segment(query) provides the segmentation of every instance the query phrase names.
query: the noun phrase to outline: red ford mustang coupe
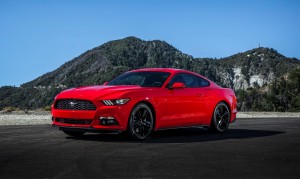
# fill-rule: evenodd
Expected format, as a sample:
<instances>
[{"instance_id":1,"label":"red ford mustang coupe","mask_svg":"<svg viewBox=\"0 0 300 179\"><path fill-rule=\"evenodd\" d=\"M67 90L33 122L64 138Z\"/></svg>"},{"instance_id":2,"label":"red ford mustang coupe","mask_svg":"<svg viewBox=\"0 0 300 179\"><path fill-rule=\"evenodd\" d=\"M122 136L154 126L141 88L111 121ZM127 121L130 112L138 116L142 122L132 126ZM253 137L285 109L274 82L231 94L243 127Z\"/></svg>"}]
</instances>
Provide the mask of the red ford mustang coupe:
<instances>
[{"instance_id":1,"label":"red ford mustang coupe","mask_svg":"<svg viewBox=\"0 0 300 179\"><path fill-rule=\"evenodd\" d=\"M186 127L199 126L207 127L213 131L222 133L228 129L230 123L236 119L236 97L233 90L226 88L222 88L206 78L198 74L185 70L165 68L149 68L130 71L123 74L111 81L103 85L95 86L82 87L66 90L57 95L52 106L53 126L58 126L60 130L71 136L78 136L82 135L86 132L120 132L127 131L135 140L143 140L149 137L153 131L162 129Z\"/></svg>"}]
</instances>

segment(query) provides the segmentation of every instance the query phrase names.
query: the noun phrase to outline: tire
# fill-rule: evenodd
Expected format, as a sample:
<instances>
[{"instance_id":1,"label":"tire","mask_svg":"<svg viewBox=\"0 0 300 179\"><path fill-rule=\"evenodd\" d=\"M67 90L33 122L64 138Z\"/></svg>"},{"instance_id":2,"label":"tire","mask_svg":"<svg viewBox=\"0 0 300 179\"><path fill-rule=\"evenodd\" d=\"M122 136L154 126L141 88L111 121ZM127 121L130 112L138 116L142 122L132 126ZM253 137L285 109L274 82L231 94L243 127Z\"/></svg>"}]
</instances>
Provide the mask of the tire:
<instances>
[{"instance_id":1,"label":"tire","mask_svg":"<svg viewBox=\"0 0 300 179\"><path fill-rule=\"evenodd\" d=\"M230 121L230 111L228 107L225 102L221 102L217 104L214 110L214 111L211 124L210 127L211 131L219 133L223 133L228 130L229 125Z\"/></svg>"},{"instance_id":2,"label":"tire","mask_svg":"<svg viewBox=\"0 0 300 179\"><path fill-rule=\"evenodd\" d=\"M132 137L133 139L138 140L145 140L150 137L153 131L154 125L154 118L153 113L149 106L147 104L143 103L138 103L132 110L129 119L128 132Z\"/></svg>"},{"instance_id":3,"label":"tire","mask_svg":"<svg viewBox=\"0 0 300 179\"><path fill-rule=\"evenodd\" d=\"M63 130L64 133L70 136L77 137L83 136L82 135L86 132L74 131L67 131Z\"/></svg>"}]
</instances>

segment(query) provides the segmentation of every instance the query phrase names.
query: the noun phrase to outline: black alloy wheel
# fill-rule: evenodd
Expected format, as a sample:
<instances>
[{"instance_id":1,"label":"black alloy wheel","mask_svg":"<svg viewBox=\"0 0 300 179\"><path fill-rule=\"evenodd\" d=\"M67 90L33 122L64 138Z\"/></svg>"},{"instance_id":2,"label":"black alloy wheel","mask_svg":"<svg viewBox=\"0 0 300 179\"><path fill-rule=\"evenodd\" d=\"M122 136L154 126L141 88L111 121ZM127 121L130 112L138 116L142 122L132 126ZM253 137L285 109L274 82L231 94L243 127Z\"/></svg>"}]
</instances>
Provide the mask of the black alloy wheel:
<instances>
[{"instance_id":1,"label":"black alloy wheel","mask_svg":"<svg viewBox=\"0 0 300 179\"><path fill-rule=\"evenodd\" d=\"M131 112L131 114L129 120L129 125L128 130L131 136L136 140L144 140L148 138L149 138L152 133L154 126L154 119L152 111L148 105L144 103L140 103L136 105Z\"/></svg>"},{"instance_id":2,"label":"black alloy wheel","mask_svg":"<svg viewBox=\"0 0 300 179\"><path fill-rule=\"evenodd\" d=\"M230 111L228 107L224 102L221 102L217 104L214 111L211 125L211 129L215 132L222 133L226 131L228 129L230 121Z\"/></svg>"}]
</instances>

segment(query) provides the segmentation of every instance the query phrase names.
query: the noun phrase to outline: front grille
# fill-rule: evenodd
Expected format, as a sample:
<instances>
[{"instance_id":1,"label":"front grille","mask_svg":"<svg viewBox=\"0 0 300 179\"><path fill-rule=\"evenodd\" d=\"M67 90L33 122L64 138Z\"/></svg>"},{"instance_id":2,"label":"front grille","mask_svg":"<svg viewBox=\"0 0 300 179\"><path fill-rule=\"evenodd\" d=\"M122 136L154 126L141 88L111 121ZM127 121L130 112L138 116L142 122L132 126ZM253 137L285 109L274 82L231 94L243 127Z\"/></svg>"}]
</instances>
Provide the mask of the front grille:
<instances>
[{"instance_id":1,"label":"front grille","mask_svg":"<svg viewBox=\"0 0 300 179\"><path fill-rule=\"evenodd\" d=\"M91 102L86 100L70 99L61 99L56 101L54 107L55 109L72 110L96 110L96 106Z\"/></svg>"},{"instance_id":2,"label":"front grille","mask_svg":"<svg viewBox=\"0 0 300 179\"><path fill-rule=\"evenodd\" d=\"M77 124L86 125L90 125L92 122L92 120L82 119L74 119L60 118L56 118L56 122L70 124Z\"/></svg>"}]
</instances>

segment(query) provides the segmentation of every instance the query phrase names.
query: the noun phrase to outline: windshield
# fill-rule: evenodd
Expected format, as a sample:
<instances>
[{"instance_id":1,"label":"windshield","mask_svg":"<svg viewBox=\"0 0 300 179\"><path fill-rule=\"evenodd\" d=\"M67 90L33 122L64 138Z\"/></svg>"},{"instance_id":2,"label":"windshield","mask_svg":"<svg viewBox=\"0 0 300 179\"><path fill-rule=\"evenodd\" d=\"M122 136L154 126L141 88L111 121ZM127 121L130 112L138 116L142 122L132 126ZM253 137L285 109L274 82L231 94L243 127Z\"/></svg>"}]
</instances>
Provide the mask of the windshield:
<instances>
[{"instance_id":1,"label":"windshield","mask_svg":"<svg viewBox=\"0 0 300 179\"><path fill-rule=\"evenodd\" d=\"M148 72L143 71L141 72L129 72L125 73L111 81L106 85L138 85L144 87L161 87L169 76L171 74L167 72L162 72L146 71Z\"/></svg>"}]
</instances>

